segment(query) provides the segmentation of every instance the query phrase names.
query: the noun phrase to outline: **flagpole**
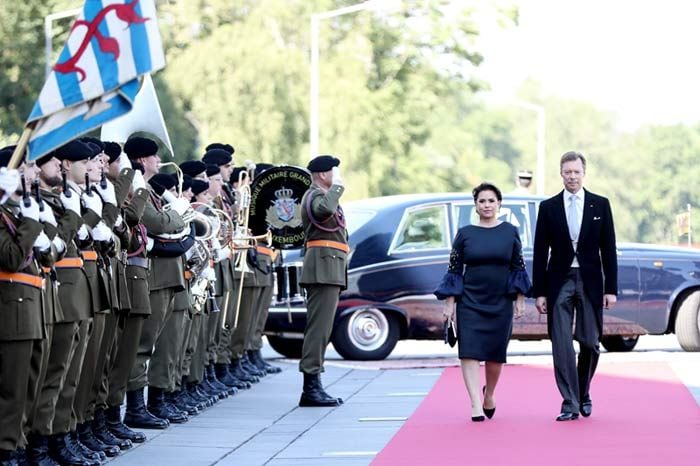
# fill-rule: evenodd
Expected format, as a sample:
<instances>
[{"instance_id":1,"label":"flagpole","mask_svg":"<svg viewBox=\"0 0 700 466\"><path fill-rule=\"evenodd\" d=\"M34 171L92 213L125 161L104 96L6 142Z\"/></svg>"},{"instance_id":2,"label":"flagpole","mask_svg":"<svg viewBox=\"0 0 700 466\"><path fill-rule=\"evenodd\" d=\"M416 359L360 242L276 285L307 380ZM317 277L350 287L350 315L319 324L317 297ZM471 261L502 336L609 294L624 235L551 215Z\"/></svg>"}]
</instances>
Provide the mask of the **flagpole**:
<instances>
[{"instance_id":1,"label":"flagpole","mask_svg":"<svg viewBox=\"0 0 700 466\"><path fill-rule=\"evenodd\" d=\"M25 151L28 144L29 139L32 133L34 128L34 124L33 123L26 126L23 131L11 158L8 163L7 169L12 169L17 167L20 165L22 157Z\"/></svg>"}]
</instances>

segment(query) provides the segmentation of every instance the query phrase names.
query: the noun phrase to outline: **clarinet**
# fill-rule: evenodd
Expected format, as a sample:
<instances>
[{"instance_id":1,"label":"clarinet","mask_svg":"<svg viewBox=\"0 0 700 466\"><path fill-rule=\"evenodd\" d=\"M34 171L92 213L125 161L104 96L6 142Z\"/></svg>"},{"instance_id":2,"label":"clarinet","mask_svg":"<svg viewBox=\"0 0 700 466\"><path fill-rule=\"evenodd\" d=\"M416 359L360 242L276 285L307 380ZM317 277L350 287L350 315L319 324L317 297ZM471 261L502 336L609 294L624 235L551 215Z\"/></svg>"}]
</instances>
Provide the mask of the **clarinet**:
<instances>
[{"instance_id":1,"label":"clarinet","mask_svg":"<svg viewBox=\"0 0 700 466\"><path fill-rule=\"evenodd\" d=\"M87 172L85 175L85 191L88 195L92 195L92 185L91 187L89 176Z\"/></svg>"}]
</instances>

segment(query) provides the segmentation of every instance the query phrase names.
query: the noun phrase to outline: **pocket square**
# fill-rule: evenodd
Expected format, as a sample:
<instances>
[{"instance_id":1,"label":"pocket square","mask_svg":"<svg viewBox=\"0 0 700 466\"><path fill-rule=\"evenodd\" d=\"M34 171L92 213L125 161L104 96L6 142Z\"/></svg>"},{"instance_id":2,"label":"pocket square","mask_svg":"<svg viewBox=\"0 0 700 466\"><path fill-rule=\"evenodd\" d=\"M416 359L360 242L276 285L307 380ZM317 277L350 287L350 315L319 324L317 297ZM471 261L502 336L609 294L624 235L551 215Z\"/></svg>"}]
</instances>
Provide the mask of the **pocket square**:
<instances>
[{"instance_id":1,"label":"pocket square","mask_svg":"<svg viewBox=\"0 0 700 466\"><path fill-rule=\"evenodd\" d=\"M599 220L602 218L600 217L593 217L594 222L595 220Z\"/></svg>"}]
</instances>

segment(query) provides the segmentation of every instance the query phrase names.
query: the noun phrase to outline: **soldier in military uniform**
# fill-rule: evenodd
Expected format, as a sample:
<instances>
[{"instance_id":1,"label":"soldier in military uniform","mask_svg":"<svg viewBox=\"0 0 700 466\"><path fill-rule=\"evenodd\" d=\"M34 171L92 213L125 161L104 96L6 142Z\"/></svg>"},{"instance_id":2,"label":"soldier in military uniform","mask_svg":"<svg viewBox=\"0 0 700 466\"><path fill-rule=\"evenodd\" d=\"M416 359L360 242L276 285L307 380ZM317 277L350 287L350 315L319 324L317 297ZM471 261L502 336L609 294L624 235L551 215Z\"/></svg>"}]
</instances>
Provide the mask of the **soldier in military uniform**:
<instances>
[{"instance_id":1,"label":"soldier in military uniform","mask_svg":"<svg viewBox=\"0 0 700 466\"><path fill-rule=\"evenodd\" d=\"M131 427L156 428L164 428L162 421L157 421L154 417L174 422L184 422L188 419L183 413L170 410L164 398L165 392L169 386L177 352L172 350L178 345L162 332L168 319L172 316L175 292L185 289L183 262L181 256L167 257L161 252L156 252L157 236L165 234L180 234L186 229L185 213L190 209L189 202L183 199L176 199L169 203L170 210L163 210L164 201L151 189L148 202L143 213L142 221L153 243L153 248L150 253L150 268L158 273L148 274L149 298L151 315L143 324L136 361L127 386L127 412L123 423ZM140 163L144 168L144 177L147 181L159 171L158 145L153 140L141 137L132 137L124 144L124 150L132 161ZM149 384L147 411L144 402L144 387Z\"/></svg>"},{"instance_id":2,"label":"soldier in military uniform","mask_svg":"<svg viewBox=\"0 0 700 466\"><path fill-rule=\"evenodd\" d=\"M50 266L55 254L51 241L44 232L38 203L32 198L23 199L15 193L19 182L19 172L5 169L15 147L0 149L0 224L0 293L3 303L2 311L3 324L0 328L0 393L4 395L0 399L0 461L4 464L17 464L26 461L22 448L26 445L23 422L27 412L26 407L33 404L38 386L30 384L40 382L42 369L32 364L32 359L44 359L42 354L37 353L45 350L47 346L43 342L46 332L43 313L45 282L42 277L39 263Z\"/></svg>"},{"instance_id":3,"label":"soldier in military uniform","mask_svg":"<svg viewBox=\"0 0 700 466\"><path fill-rule=\"evenodd\" d=\"M111 232L101 221L103 203L97 194L84 192L88 161L94 154L94 149L80 141L76 140L68 143L55 151L56 157L60 160L67 177L66 187L63 197L80 198L83 206L77 232L67 245L66 253L63 259L55 264L57 279L61 285L58 289L59 300L66 322L76 322L78 326L77 336L71 343L74 347L65 381L62 386L56 405L52 428L53 434L49 439L50 455L60 463L75 464L76 461L90 464L99 463L104 455L89 449L80 442L76 433L78 419L76 409L77 390L92 329L94 312L100 308L101 304L97 263L97 254L94 248L93 239L105 240L111 236Z\"/></svg>"},{"instance_id":4,"label":"soldier in military uniform","mask_svg":"<svg viewBox=\"0 0 700 466\"><path fill-rule=\"evenodd\" d=\"M302 198L302 218L305 234L305 250L302 275L300 283L307 290L307 320L299 368L304 377L303 390L298 406L336 406L342 403L341 399L329 396L323 388L320 377L323 368L325 353L331 334L340 292L347 286L347 257L349 250L345 220L338 202L344 191L344 185L340 176L338 166L340 162L337 158L327 155L322 155L311 160L307 167L312 176L312 184Z\"/></svg>"}]
</instances>

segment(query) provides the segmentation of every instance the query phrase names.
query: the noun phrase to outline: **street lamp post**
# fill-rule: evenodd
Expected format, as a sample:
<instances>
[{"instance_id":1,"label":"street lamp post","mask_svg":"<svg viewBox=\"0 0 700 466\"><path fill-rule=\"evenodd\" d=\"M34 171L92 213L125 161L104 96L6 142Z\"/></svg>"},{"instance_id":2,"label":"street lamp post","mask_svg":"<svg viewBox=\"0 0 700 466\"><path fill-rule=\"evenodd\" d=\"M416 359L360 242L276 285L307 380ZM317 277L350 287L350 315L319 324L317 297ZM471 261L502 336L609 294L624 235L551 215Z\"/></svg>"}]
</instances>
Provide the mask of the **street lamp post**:
<instances>
[{"instance_id":1,"label":"street lamp post","mask_svg":"<svg viewBox=\"0 0 700 466\"><path fill-rule=\"evenodd\" d=\"M52 57L53 53L52 38L53 40L53 21L74 16L78 16L82 10L78 8L52 13L44 17L45 45L45 74L47 79L51 71L53 61Z\"/></svg>"},{"instance_id":2,"label":"street lamp post","mask_svg":"<svg viewBox=\"0 0 700 466\"><path fill-rule=\"evenodd\" d=\"M514 104L522 108L536 112L537 116L537 150L536 173L537 195L545 195L545 140L546 118L545 110L543 106L529 102L523 101L515 101Z\"/></svg>"},{"instance_id":3,"label":"street lamp post","mask_svg":"<svg viewBox=\"0 0 700 466\"><path fill-rule=\"evenodd\" d=\"M310 44L311 46L310 69L310 112L309 121L310 159L318 155L319 147L319 89L320 85L319 66L319 37L320 21L322 20L369 9L377 4L377 0L369 0L364 2L346 7L313 14L311 16L310 32L311 36Z\"/></svg>"}]
</instances>

